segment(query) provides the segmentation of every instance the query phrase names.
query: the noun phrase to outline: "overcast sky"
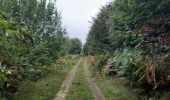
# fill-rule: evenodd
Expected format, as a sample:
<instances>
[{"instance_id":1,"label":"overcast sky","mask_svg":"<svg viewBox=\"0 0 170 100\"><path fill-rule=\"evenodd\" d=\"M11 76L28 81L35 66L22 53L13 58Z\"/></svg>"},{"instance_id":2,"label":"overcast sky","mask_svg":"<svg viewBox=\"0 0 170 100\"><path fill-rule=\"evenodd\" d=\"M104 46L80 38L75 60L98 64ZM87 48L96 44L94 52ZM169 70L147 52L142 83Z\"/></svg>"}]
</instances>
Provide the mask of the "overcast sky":
<instances>
[{"instance_id":1,"label":"overcast sky","mask_svg":"<svg viewBox=\"0 0 170 100\"><path fill-rule=\"evenodd\" d=\"M61 13L63 26L66 26L67 32L69 33L69 37L73 38L78 37L84 44L86 40L86 39L89 29L90 25L89 21L92 21L92 17L94 17L97 13L101 7L102 6L103 6L108 2L112 0L57 0L57 8Z\"/></svg>"}]
</instances>

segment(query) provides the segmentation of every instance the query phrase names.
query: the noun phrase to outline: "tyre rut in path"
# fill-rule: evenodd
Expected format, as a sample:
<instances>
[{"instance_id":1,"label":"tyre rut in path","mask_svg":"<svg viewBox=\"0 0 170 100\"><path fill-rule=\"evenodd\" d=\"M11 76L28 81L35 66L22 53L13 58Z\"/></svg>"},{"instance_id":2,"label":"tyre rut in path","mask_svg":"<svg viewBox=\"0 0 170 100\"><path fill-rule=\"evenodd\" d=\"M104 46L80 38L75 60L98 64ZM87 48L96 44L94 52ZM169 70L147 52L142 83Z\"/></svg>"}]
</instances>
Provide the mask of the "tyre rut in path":
<instances>
[{"instance_id":1,"label":"tyre rut in path","mask_svg":"<svg viewBox=\"0 0 170 100\"><path fill-rule=\"evenodd\" d=\"M88 66L87 57L86 60L84 60L83 66L84 64L86 78L88 81L89 86L92 92L93 92L93 96L95 97L95 100L105 100L105 98L98 86L96 84L94 78L93 79L90 75L89 69L88 71Z\"/></svg>"},{"instance_id":2,"label":"tyre rut in path","mask_svg":"<svg viewBox=\"0 0 170 100\"><path fill-rule=\"evenodd\" d=\"M53 100L64 100L64 99L67 94L72 83L73 79L75 75L75 73L77 69L77 68L82 61L82 58L80 58L78 62L69 73L66 78L61 87L59 91L56 95Z\"/></svg>"}]
</instances>

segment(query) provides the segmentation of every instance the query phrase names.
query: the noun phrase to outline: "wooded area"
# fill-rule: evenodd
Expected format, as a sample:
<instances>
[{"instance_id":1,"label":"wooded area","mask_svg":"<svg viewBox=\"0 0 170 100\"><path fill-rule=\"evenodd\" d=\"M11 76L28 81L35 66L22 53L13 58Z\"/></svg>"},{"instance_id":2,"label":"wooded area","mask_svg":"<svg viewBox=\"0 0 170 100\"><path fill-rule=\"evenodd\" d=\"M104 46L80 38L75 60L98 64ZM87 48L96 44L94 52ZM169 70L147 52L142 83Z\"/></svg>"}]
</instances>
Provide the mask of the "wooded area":
<instances>
[{"instance_id":1,"label":"wooded area","mask_svg":"<svg viewBox=\"0 0 170 100\"><path fill-rule=\"evenodd\" d=\"M55 6L56 2L52 1L44 0L0 0L0 96L4 96L9 93L13 93L17 91L19 87L19 84L26 80L36 81L47 75L49 70L53 70L55 67L59 67L67 62L59 60L64 56L71 54L80 54L82 44L79 39L70 39L67 35L66 29L61 26L61 17L60 13Z\"/></svg>"},{"instance_id":2,"label":"wooded area","mask_svg":"<svg viewBox=\"0 0 170 100\"><path fill-rule=\"evenodd\" d=\"M170 79L170 69L169 65L170 59L170 0L114 0L105 6L101 8L97 16L93 18L93 20L84 49L84 54L88 54L96 56L97 60L96 63L96 67L102 75L102 71L106 69L105 65L106 66L108 59L113 58L112 62L115 62L115 66L117 70L118 75L121 75L129 79L129 86L134 89L141 89L138 91L145 90L139 93L140 94L144 92L148 95L154 96L154 93L150 94L148 93L161 90L165 91L169 91Z\"/></svg>"},{"instance_id":3,"label":"wooded area","mask_svg":"<svg viewBox=\"0 0 170 100\"><path fill-rule=\"evenodd\" d=\"M62 19L61 14L56 7L57 0L0 0L0 99L7 100L22 100L23 98L37 100L44 100L51 99L58 90L68 73L79 58L79 55L88 56L88 60L87 57L81 58L80 63L77 64L75 68L79 67L77 72L76 68L72 74L70 84L73 85L66 99L74 100L77 97L82 99L87 98L94 99L94 94L90 91L96 91L94 87L97 87L96 82L101 86L105 86L102 90L106 89L110 92L113 87L109 88L108 84L117 86L116 92L120 89L120 91L129 96L123 95L124 99L130 96L135 100L137 98L140 100L149 100L153 97L159 100L164 93L170 93L170 14L170 0L113 0L101 8L99 13L92 20L86 43L83 45L80 39L76 38L71 38L68 36L67 29L62 27ZM104 97L102 93L99 94L104 98L108 93L104 91ZM169 96L165 96L163 100L169 100ZM29 91L34 91L34 87L36 92L25 94ZM94 89L89 88L89 83L92 85ZM119 96L111 92L111 96ZM77 76L73 81L75 71ZM89 60L92 66L87 65ZM124 86L123 82L129 84ZM96 92L100 92L98 88ZM43 94L39 92L43 90ZM143 95L147 97L143 99ZM32 84L27 86L26 84ZM104 77L109 77L108 79ZM73 91L78 91L79 93Z\"/></svg>"}]
</instances>

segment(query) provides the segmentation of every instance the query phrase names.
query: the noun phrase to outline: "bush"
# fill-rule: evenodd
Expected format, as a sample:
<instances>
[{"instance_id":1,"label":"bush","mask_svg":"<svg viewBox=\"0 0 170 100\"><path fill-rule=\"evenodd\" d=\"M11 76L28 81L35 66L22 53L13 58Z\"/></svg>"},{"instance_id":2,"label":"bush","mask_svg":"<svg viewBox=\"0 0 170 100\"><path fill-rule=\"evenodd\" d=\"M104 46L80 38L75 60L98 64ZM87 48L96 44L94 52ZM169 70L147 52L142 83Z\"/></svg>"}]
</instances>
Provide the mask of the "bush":
<instances>
[{"instance_id":1,"label":"bush","mask_svg":"<svg viewBox=\"0 0 170 100\"><path fill-rule=\"evenodd\" d=\"M124 48L126 49L118 50L115 52L117 62L118 70L126 76L130 81L130 86L138 86L142 84L143 84L145 76L142 64L142 59L143 59L142 55L143 51L131 48Z\"/></svg>"},{"instance_id":2,"label":"bush","mask_svg":"<svg viewBox=\"0 0 170 100\"><path fill-rule=\"evenodd\" d=\"M104 65L106 65L108 58L109 60L110 55L108 54L102 54L104 55L100 55L98 58L96 65L96 67L100 72L101 74L101 72L104 67Z\"/></svg>"},{"instance_id":3,"label":"bush","mask_svg":"<svg viewBox=\"0 0 170 100\"><path fill-rule=\"evenodd\" d=\"M18 70L14 65L13 68L9 68L0 64L0 91L1 93L0 94L3 95L3 93L7 92L11 92L12 93L17 91L18 87L18 83L19 81L22 77Z\"/></svg>"}]
</instances>

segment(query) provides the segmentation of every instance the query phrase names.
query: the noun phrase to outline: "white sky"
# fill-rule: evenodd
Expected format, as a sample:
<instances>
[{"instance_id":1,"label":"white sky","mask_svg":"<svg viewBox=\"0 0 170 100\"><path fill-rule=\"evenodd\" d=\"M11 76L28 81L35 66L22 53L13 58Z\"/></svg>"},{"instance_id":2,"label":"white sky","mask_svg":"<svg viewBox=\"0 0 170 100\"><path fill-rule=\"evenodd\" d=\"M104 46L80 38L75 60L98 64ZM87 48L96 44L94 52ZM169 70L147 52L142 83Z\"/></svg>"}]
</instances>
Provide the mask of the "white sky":
<instances>
[{"instance_id":1,"label":"white sky","mask_svg":"<svg viewBox=\"0 0 170 100\"><path fill-rule=\"evenodd\" d=\"M67 32L69 33L69 37L71 38L78 37L84 43L85 43L87 35L89 30L90 24L88 21L92 21L92 17L94 17L97 13L101 7L102 6L103 6L108 2L112 0L57 0L57 8L61 13L63 26L66 26Z\"/></svg>"}]
</instances>

